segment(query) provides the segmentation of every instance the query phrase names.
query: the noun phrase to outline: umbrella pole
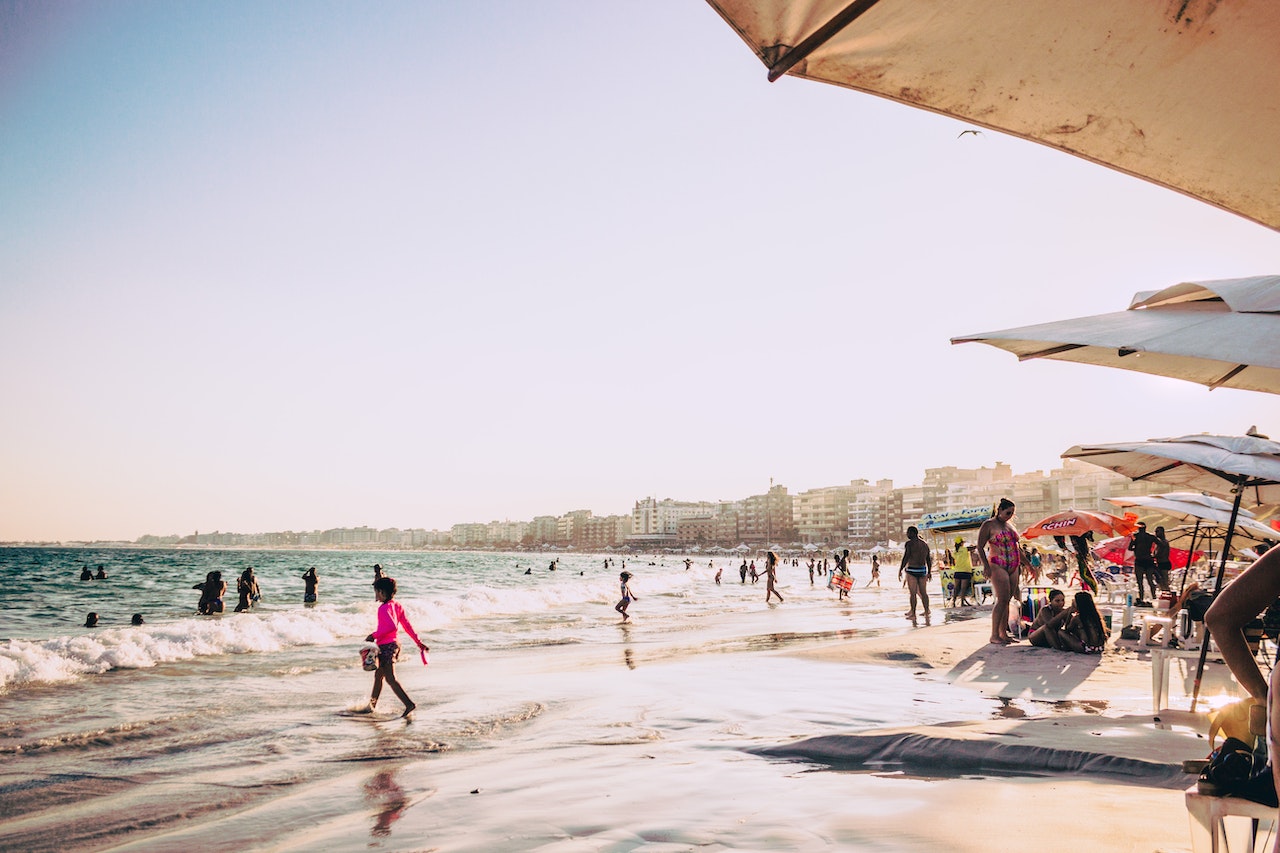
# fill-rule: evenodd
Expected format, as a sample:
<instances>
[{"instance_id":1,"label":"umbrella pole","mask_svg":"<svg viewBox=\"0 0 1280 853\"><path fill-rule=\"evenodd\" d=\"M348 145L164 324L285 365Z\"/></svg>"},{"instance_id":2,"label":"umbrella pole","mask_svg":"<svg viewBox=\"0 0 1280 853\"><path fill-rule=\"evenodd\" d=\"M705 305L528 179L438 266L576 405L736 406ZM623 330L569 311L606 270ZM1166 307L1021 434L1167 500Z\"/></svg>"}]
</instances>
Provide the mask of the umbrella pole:
<instances>
[{"instance_id":1,"label":"umbrella pole","mask_svg":"<svg viewBox=\"0 0 1280 853\"><path fill-rule=\"evenodd\" d=\"M1179 592L1179 600L1185 591L1187 581L1187 577L1191 570L1191 564L1194 554L1196 540L1201 520L1197 517L1192 535L1182 579Z\"/></svg>"},{"instance_id":2,"label":"umbrella pole","mask_svg":"<svg viewBox=\"0 0 1280 853\"><path fill-rule=\"evenodd\" d=\"M1219 568L1213 591L1215 597L1221 589L1225 571L1225 565L1235 525L1238 519L1239 510L1245 487L1246 479L1243 475L1238 479L1228 530L1225 536L1221 555ZM1210 641L1210 632L1206 624L1193 686L1193 695L1190 710L1194 713L1196 706Z\"/></svg>"}]
</instances>

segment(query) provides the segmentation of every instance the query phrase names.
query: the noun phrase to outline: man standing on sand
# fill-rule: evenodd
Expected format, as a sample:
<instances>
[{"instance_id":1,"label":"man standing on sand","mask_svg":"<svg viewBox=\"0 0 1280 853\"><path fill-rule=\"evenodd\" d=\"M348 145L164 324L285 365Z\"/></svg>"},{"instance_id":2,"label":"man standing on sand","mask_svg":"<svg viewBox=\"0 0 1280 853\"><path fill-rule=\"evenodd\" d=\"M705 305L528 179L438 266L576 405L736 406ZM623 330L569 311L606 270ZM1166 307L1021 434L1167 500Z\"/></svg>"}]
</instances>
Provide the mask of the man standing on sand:
<instances>
[{"instance_id":1,"label":"man standing on sand","mask_svg":"<svg viewBox=\"0 0 1280 853\"><path fill-rule=\"evenodd\" d=\"M1149 584L1152 601L1158 596L1155 556L1154 558L1155 537L1148 533L1145 522L1138 522L1137 529L1131 538L1128 549L1134 553L1135 577L1138 589L1138 599L1135 606L1151 606L1144 593L1144 577Z\"/></svg>"},{"instance_id":2,"label":"man standing on sand","mask_svg":"<svg viewBox=\"0 0 1280 853\"><path fill-rule=\"evenodd\" d=\"M746 578L748 571L748 565L746 560L744 559L740 567L740 573L741 583L744 584L746 583Z\"/></svg>"},{"instance_id":3,"label":"man standing on sand","mask_svg":"<svg viewBox=\"0 0 1280 853\"><path fill-rule=\"evenodd\" d=\"M905 570L910 600L910 610L905 616L914 621L916 617L918 598L921 602L926 620L930 617L930 607L927 584L932 572L932 560L931 549L920 537L917 526L909 526L906 532L907 538L898 575L901 581Z\"/></svg>"}]
</instances>

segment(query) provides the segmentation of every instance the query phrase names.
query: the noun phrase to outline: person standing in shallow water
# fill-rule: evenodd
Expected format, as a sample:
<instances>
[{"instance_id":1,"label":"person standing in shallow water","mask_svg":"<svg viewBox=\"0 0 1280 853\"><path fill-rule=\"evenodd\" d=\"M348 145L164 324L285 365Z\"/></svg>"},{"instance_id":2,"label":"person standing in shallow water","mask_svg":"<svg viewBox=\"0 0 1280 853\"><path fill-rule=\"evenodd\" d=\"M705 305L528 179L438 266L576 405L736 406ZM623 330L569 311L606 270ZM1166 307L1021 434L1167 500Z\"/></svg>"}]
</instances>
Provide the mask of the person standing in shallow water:
<instances>
[{"instance_id":1,"label":"person standing in shallow water","mask_svg":"<svg viewBox=\"0 0 1280 853\"><path fill-rule=\"evenodd\" d=\"M212 571L207 574L205 582L193 585L193 589L201 590L201 595L198 605L198 613L205 615L224 612L224 597L228 585L222 580L221 571Z\"/></svg>"},{"instance_id":2,"label":"person standing in shallow water","mask_svg":"<svg viewBox=\"0 0 1280 853\"><path fill-rule=\"evenodd\" d=\"M304 599L304 603L316 603L318 599L318 578L315 567L310 567L302 576L305 586Z\"/></svg>"},{"instance_id":3,"label":"person standing in shallow water","mask_svg":"<svg viewBox=\"0 0 1280 853\"><path fill-rule=\"evenodd\" d=\"M629 620L629 615L627 611L631 602L638 599L631 591L629 587L629 581L632 576L629 572L624 571L620 573L620 589L621 597L619 601L615 606L615 610L621 614L624 622Z\"/></svg>"},{"instance_id":4,"label":"person standing in shallow water","mask_svg":"<svg viewBox=\"0 0 1280 853\"><path fill-rule=\"evenodd\" d=\"M398 641L398 625L414 640L423 655L430 649L418 637L400 604L393 600L398 586L393 578L383 576L374 581L375 599L380 602L377 615L377 628L365 640L378 644L378 666L375 673L368 713L372 713L377 707L384 680L404 705L403 717L408 718L416 707L396 678L394 666L399 657L401 647Z\"/></svg>"},{"instance_id":5,"label":"person standing in shallow water","mask_svg":"<svg viewBox=\"0 0 1280 853\"><path fill-rule=\"evenodd\" d=\"M1016 510L1013 501L1002 498L994 509L993 516L985 521L979 530L978 541L978 555L984 567L986 578L991 585L996 599L992 612L992 626L990 642L994 644L1008 644L1018 641L1008 636L1010 602L1018 597L1021 566L1021 552L1019 548L1019 534L1010 522Z\"/></svg>"},{"instance_id":6,"label":"person standing in shallow water","mask_svg":"<svg viewBox=\"0 0 1280 853\"><path fill-rule=\"evenodd\" d=\"M766 590L766 603L769 603L771 596L776 596L781 604L785 599L777 592L776 587L778 558L774 552L770 551L766 554L765 566Z\"/></svg>"},{"instance_id":7,"label":"person standing in shallow water","mask_svg":"<svg viewBox=\"0 0 1280 853\"><path fill-rule=\"evenodd\" d=\"M919 536L918 527L911 526L906 531L907 539L904 545L904 551L898 574L900 581L905 571L910 600L910 609L906 616L914 621L917 617L917 599L923 606L924 616L928 619L931 615L927 584L932 572L932 557L930 548Z\"/></svg>"},{"instance_id":8,"label":"person standing in shallow water","mask_svg":"<svg viewBox=\"0 0 1280 853\"><path fill-rule=\"evenodd\" d=\"M249 610L260 597L259 587L252 567L248 567L242 573L237 582L238 602L235 608L235 612L241 612Z\"/></svg>"}]
</instances>

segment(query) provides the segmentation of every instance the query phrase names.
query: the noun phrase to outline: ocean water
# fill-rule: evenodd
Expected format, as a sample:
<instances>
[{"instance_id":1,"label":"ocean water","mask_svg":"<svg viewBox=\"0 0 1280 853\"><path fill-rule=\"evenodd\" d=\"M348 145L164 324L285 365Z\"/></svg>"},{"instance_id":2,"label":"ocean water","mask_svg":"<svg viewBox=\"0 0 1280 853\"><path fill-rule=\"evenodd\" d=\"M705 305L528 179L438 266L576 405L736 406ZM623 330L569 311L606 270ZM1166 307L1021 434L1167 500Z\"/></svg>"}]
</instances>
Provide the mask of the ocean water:
<instances>
[{"instance_id":1,"label":"ocean water","mask_svg":"<svg viewBox=\"0 0 1280 853\"><path fill-rule=\"evenodd\" d=\"M411 850L746 849L895 849L824 826L833 789L752 750L807 736L978 717L996 712L996 703L964 690L924 684L903 669L812 662L785 655L791 649L911 629L901 615L907 599L886 571L884 589L865 589L869 567L854 566L857 589L843 604L802 566L779 570L784 605L765 605L763 584L740 584L736 559L649 557L588 555L95 549L0 549L0 850ZM357 652L376 621L371 568L377 562L399 582L399 599L431 653L428 667L407 651L397 668L402 684L420 707L412 722L398 719L399 702L385 689L377 716L351 715L367 701L372 676L361 669ZM229 585L226 614L198 617L196 584L217 568ZM235 576L253 565L263 596L251 612L233 613ZM622 624L614 610L622 559L633 574L633 622ZM314 565L320 578L319 602L304 606L301 574ZM84 565L106 567L106 581L78 581ZM83 628L88 611L99 613L99 627Z\"/></svg>"}]
</instances>

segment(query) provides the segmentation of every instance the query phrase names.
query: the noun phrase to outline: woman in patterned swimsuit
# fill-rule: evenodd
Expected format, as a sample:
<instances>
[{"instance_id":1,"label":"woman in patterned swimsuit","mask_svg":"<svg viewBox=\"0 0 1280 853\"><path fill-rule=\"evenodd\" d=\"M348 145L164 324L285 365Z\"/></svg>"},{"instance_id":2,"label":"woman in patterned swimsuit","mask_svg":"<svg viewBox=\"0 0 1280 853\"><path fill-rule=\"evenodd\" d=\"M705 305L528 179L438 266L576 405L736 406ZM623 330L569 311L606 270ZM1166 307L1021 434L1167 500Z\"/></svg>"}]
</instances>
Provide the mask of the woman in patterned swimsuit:
<instances>
[{"instance_id":1,"label":"woman in patterned swimsuit","mask_svg":"<svg viewBox=\"0 0 1280 853\"><path fill-rule=\"evenodd\" d=\"M1007 499L1001 499L992 517L982 524L978 537L978 553L984 567L986 576L992 587L996 598L992 613L992 628L990 642L994 644L1007 644L1016 642L1008 633L1010 602L1017 598L1022 558L1019 542L1019 535L1010 522L1015 510L1015 504Z\"/></svg>"}]
</instances>

